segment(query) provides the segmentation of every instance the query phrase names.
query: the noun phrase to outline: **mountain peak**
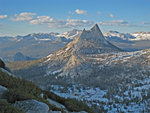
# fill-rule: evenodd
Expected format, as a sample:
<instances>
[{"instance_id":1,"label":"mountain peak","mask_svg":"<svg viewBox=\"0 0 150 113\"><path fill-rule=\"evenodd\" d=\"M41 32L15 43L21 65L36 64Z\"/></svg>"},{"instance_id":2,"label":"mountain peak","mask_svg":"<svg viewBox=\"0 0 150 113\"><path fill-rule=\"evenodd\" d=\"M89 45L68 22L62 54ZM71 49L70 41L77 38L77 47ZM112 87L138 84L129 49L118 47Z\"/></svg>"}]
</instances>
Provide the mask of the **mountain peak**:
<instances>
[{"instance_id":1,"label":"mountain peak","mask_svg":"<svg viewBox=\"0 0 150 113\"><path fill-rule=\"evenodd\" d=\"M75 49L76 53L78 50L79 55L80 53L87 54L95 54L107 52L122 51L117 47L115 46L105 39L105 38L102 33L97 24L95 24L94 27L93 27L89 30L85 30L85 28L82 32L82 33L78 39L73 41L72 43L76 44L73 46L75 47L76 45L76 51ZM71 45L70 43L69 45Z\"/></svg>"},{"instance_id":2,"label":"mountain peak","mask_svg":"<svg viewBox=\"0 0 150 113\"><path fill-rule=\"evenodd\" d=\"M97 24L95 24L94 27L91 28L92 32L94 29L96 31L100 31L100 30Z\"/></svg>"},{"instance_id":3,"label":"mountain peak","mask_svg":"<svg viewBox=\"0 0 150 113\"><path fill-rule=\"evenodd\" d=\"M95 42L100 43L107 43L107 42L104 37L100 29L96 23L90 30L85 30L85 28L82 32L81 37L80 35L80 40L85 40L93 42L97 43Z\"/></svg>"}]
</instances>

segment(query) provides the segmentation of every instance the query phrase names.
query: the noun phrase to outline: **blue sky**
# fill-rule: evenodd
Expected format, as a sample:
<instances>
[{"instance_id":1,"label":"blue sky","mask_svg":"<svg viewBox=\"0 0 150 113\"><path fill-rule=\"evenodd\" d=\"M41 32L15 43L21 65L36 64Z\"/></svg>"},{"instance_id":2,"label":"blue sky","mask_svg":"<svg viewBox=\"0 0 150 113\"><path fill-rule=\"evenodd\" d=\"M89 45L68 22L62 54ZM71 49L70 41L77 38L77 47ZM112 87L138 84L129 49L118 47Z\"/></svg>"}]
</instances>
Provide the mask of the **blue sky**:
<instances>
[{"instance_id":1,"label":"blue sky","mask_svg":"<svg viewBox=\"0 0 150 113\"><path fill-rule=\"evenodd\" d=\"M0 36L8 36L25 35L31 33L35 33L42 32L40 33L58 32L62 33L63 32L74 29L81 29L85 28L88 29L94 25L96 22L100 27L103 33L109 30L114 30L122 32L127 32L146 31L150 31L150 0L0 0Z\"/></svg>"}]
</instances>

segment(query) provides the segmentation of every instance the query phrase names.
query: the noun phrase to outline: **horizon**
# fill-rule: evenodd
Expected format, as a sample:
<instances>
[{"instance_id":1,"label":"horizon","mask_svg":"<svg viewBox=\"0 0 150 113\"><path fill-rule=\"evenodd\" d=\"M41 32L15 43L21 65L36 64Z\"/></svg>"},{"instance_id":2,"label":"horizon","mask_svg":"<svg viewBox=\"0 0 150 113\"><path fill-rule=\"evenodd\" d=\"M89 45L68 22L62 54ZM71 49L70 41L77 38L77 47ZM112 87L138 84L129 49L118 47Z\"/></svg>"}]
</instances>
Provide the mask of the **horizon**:
<instances>
[{"instance_id":1,"label":"horizon","mask_svg":"<svg viewBox=\"0 0 150 113\"><path fill-rule=\"evenodd\" d=\"M86 28L80 29L71 29L71 30L60 33L61 32L33 32L25 34L19 35L20 34L13 36L12 34L11 36L7 35L0 35L0 37L13 37L22 36L26 36L32 34L47 34L54 33L65 34L63 33L75 30L78 30L83 31L84 29L86 30L90 30L95 24L89 29L85 29ZM97 24L101 32L104 34L108 32L109 32L113 31L112 32L116 30L111 30L103 32L99 26L98 24ZM130 33L144 32L146 31L137 31L136 32L132 32ZM129 33L127 32L123 32L115 31L120 33ZM149 32L148 31L148 33L149 33Z\"/></svg>"},{"instance_id":2,"label":"horizon","mask_svg":"<svg viewBox=\"0 0 150 113\"><path fill-rule=\"evenodd\" d=\"M123 33L130 33L143 31L144 32L149 32L150 26L150 6L149 8L150 1L146 0L125 0L127 1L115 0L108 1L104 0L95 0L86 2L85 0L80 1L78 0L71 0L73 1L65 0L61 1L57 0L43 0L45 1L38 0L34 0L30 1L26 0L15 0L11 1L7 0L0 0L1 7L0 10L0 36L16 36L20 35L22 36L33 33L48 33L52 32L61 33L69 31L76 29L82 30L91 28L94 24L98 24L102 32L104 33L108 31L117 31Z\"/></svg>"}]
</instances>

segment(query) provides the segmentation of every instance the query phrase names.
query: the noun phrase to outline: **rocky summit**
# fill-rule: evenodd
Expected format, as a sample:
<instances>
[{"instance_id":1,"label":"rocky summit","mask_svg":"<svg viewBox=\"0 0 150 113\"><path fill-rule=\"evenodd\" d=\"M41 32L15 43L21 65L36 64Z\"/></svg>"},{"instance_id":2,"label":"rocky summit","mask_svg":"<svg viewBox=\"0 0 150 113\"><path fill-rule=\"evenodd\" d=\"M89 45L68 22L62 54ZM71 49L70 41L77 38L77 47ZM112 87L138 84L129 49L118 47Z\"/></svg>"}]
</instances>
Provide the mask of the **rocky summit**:
<instances>
[{"instance_id":1,"label":"rocky summit","mask_svg":"<svg viewBox=\"0 0 150 113\"><path fill-rule=\"evenodd\" d=\"M94 27L89 30L85 30L85 28L82 32L81 35L71 42L69 44L59 51L55 52L57 53L61 51L63 52L64 51L70 51L71 49L71 54L95 54L109 52L117 52L122 51L122 50L115 46L105 39L97 24L95 24Z\"/></svg>"},{"instance_id":2,"label":"rocky summit","mask_svg":"<svg viewBox=\"0 0 150 113\"><path fill-rule=\"evenodd\" d=\"M47 66L47 72L43 75L47 76L53 74L51 75L59 74L59 76L64 76L73 78L79 76L91 75L93 73L94 67L89 62L85 61L85 57L88 55L93 54L97 54L115 52L121 52L122 50L115 46L105 39L97 24L95 24L94 27L89 30L85 30L85 29L82 31L81 36L80 36L71 42L63 48L48 56L44 59L44 61Z\"/></svg>"},{"instance_id":3,"label":"rocky summit","mask_svg":"<svg viewBox=\"0 0 150 113\"><path fill-rule=\"evenodd\" d=\"M108 41L105 38L99 28L97 24L95 24L94 27L89 30L86 30L84 29L80 37L76 39L78 40L76 41L75 45L77 46L77 50L75 50L80 52L78 53L89 54L96 54L100 53L113 52L117 52L122 50L112 44Z\"/></svg>"}]
</instances>

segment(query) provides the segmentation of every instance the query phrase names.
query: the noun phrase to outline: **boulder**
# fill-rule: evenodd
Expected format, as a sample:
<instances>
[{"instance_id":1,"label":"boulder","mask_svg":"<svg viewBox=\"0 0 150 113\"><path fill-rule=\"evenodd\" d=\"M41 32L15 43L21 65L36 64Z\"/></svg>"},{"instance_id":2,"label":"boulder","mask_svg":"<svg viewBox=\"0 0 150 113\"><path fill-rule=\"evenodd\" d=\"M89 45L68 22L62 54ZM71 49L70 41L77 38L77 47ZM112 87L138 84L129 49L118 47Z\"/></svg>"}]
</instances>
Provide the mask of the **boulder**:
<instances>
[{"instance_id":1,"label":"boulder","mask_svg":"<svg viewBox=\"0 0 150 113\"><path fill-rule=\"evenodd\" d=\"M53 100L49 98L46 100L50 103L49 104L61 109L62 109L66 112L64 113L69 113L69 112L64 105ZM51 111L50 113L62 113L59 111L52 111L54 112Z\"/></svg>"},{"instance_id":2,"label":"boulder","mask_svg":"<svg viewBox=\"0 0 150 113\"><path fill-rule=\"evenodd\" d=\"M63 113L60 111L50 111L47 113ZM65 112L68 113L88 113L84 111L79 111L81 112Z\"/></svg>"},{"instance_id":3,"label":"boulder","mask_svg":"<svg viewBox=\"0 0 150 113\"><path fill-rule=\"evenodd\" d=\"M4 93L4 92L8 90L7 88L0 85L0 99L3 99L3 97L2 97Z\"/></svg>"},{"instance_id":4,"label":"boulder","mask_svg":"<svg viewBox=\"0 0 150 113\"><path fill-rule=\"evenodd\" d=\"M6 66L4 62L0 59L0 68L3 69L4 69L11 73L11 70Z\"/></svg>"},{"instance_id":5,"label":"boulder","mask_svg":"<svg viewBox=\"0 0 150 113\"><path fill-rule=\"evenodd\" d=\"M49 111L49 113L63 113L60 111Z\"/></svg>"},{"instance_id":6,"label":"boulder","mask_svg":"<svg viewBox=\"0 0 150 113\"><path fill-rule=\"evenodd\" d=\"M63 105L49 98L47 100L49 103L50 104L57 107L58 108L62 109L66 109L67 108Z\"/></svg>"},{"instance_id":7,"label":"boulder","mask_svg":"<svg viewBox=\"0 0 150 113\"><path fill-rule=\"evenodd\" d=\"M11 71L5 70L7 69L0 68L1 71L9 75L10 76L16 76L12 74Z\"/></svg>"},{"instance_id":8,"label":"boulder","mask_svg":"<svg viewBox=\"0 0 150 113\"><path fill-rule=\"evenodd\" d=\"M72 113L88 113L85 111L81 111L79 112L69 112Z\"/></svg>"},{"instance_id":9,"label":"boulder","mask_svg":"<svg viewBox=\"0 0 150 113\"><path fill-rule=\"evenodd\" d=\"M48 113L49 112L49 108L47 104L40 102L36 100L32 99L32 100L16 101L14 105L14 106L23 111L27 113Z\"/></svg>"},{"instance_id":10,"label":"boulder","mask_svg":"<svg viewBox=\"0 0 150 113\"><path fill-rule=\"evenodd\" d=\"M5 64L0 58L0 68L5 68Z\"/></svg>"}]
</instances>

